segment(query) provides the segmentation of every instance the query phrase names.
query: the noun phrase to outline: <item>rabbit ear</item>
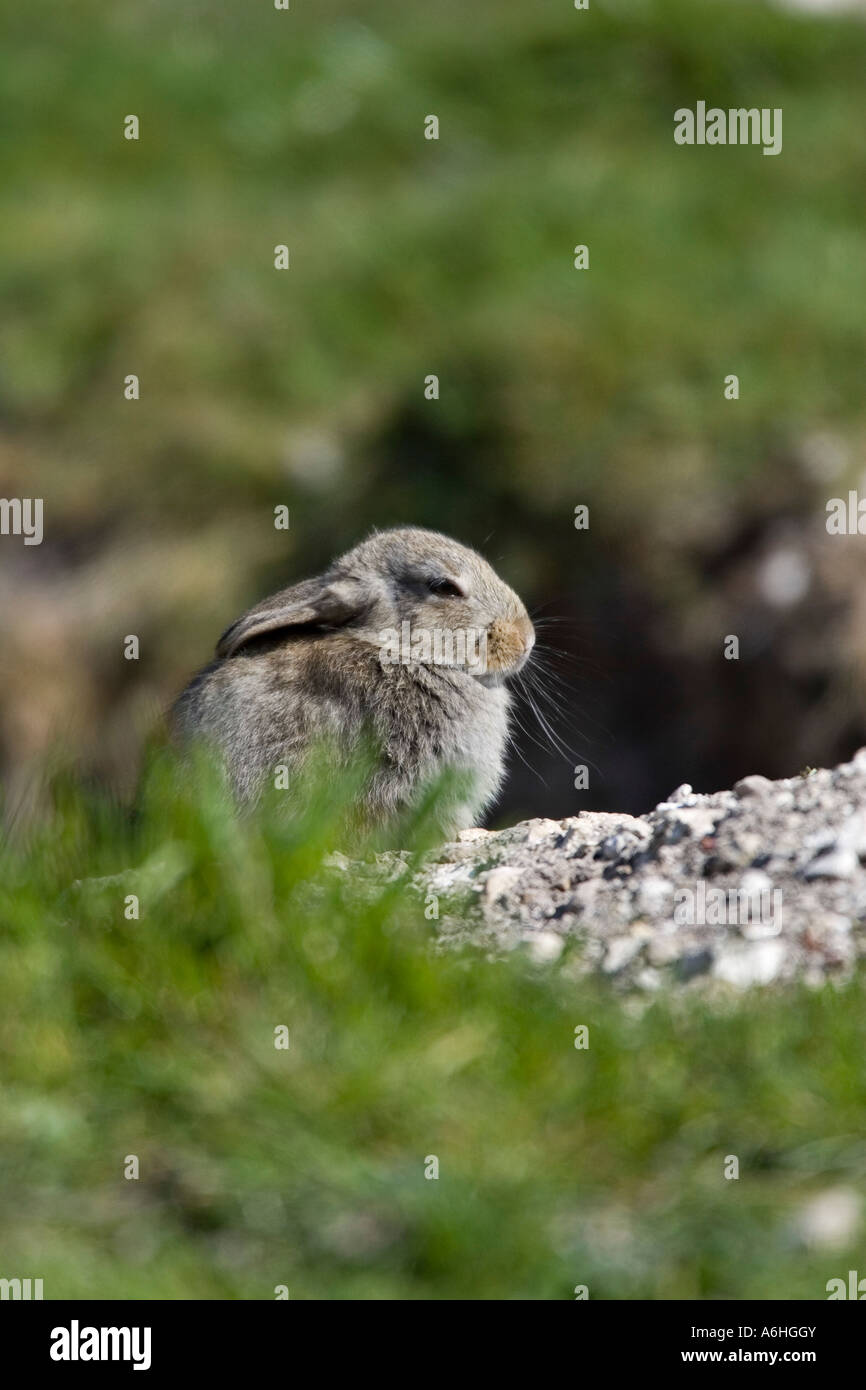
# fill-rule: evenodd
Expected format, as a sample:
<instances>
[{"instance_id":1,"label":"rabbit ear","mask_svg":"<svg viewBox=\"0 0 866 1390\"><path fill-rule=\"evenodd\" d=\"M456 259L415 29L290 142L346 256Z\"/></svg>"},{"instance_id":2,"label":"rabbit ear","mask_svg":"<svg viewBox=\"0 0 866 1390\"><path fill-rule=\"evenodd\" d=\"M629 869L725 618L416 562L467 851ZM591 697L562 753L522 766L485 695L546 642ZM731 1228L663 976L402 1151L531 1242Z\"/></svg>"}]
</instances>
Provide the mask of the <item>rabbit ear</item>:
<instances>
[{"instance_id":1,"label":"rabbit ear","mask_svg":"<svg viewBox=\"0 0 866 1390\"><path fill-rule=\"evenodd\" d=\"M371 600L358 582L346 580L328 580L323 577L301 582L263 601L240 618L221 635L215 653L220 658L230 657L250 640L269 632L305 625L342 625L365 610Z\"/></svg>"}]
</instances>

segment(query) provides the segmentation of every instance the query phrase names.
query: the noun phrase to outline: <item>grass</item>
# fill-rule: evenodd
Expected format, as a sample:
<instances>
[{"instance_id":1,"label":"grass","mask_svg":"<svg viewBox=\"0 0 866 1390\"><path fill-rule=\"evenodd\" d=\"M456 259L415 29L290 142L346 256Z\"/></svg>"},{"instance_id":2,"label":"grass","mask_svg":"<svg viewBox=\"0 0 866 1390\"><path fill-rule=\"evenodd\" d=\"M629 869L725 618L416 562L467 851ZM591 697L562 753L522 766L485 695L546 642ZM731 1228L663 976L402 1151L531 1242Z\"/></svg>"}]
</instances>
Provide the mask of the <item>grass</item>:
<instances>
[{"instance_id":1,"label":"grass","mask_svg":"<svg viewBox=\"0 0 866 1390\"><path fill-rule=\"evenodd\" d=\"M196 515L200 528L295 502L305 558L353 538L365 525L417 513L487 530L520 503L547 533L557 516L566 534L574 499L590 490L616 526L666 513L676 488L739 490L769 454L796 443L806 427L861 431L863 230L848 191L862 180L866 28L849 18L817 19L750 3L706 3L699 24L686 0L594 6L584 15L560 0L479 2L469 26L457 0L428 9L379 0L359 16L336 0L281 13L236 1L177 15L164 3L137 7L87 0L38 27L12 3L0 6L0 98L11 137L0 148L1 411L22 452L11 460L51 498L54 530L95 514L117 529ZM785 151L773 160L756 150L675 148L672 111L697 100L784 108ZM415 411L442 458L461 452L444 498L439 476L369 477L406 411ZM348 499L336 515L323 505L322 481L301 462L308 431L328 436ZM278 564L259 538L244 543L239 563ZM423 377L438 371L444 388L433 412L422 402ZM744 385L735 409L723 399L722 380L735 370ZM121 382L133 370L142 378L142 400L130 409ZM123 118L133 108L143 122L138 143L122 139ZM591 273L571 270L575 242L591 245ZM291 243L292 271L273 271L273 246ZM427 111L440 114L440 141L421 138Z\"/></svg>"},{"instance_id":2,"label":"grass","mask_svg":"<svg viewBox=\"0 0 866 1390\"><path fill-rule=\"evenodd\" d=\"M320 868L333 837L338 794L295 823L271 807L240 823L208 778L179 780L159 756L149 766L135 817L65 779L55 784L51 818L4 853L0 870L0 1042L4 1083L0 1104L0 1274L44 1278L46 1297L269 1299L284 1284L293 1299L567 1299L584 1283L593 1299L823 1298L826 1280L861 1264L862 1248L812 1249L797 1236L800 1209L819 1191L863 1185L864 979L840 988L759 991L710 1007L688 989L638 1008L602 982L575 979L576 944L555 966L536 966L520 952L494 963L473 952L436 955L422 906L399 884L369 896ZM739 1180L722 1175L729 1154L739 1158ZM589 1027L589 1048L574 1047L575 1027ZM130 1154L140 1161L138 1180L123 1177ZM138 920L123 915L129 894L139 898ZM273 1045L280 1026L290 1030L287 1051ZM431 1155L439 1158L438 1180L424 1178Z\"/></svg>"}]
</instances>

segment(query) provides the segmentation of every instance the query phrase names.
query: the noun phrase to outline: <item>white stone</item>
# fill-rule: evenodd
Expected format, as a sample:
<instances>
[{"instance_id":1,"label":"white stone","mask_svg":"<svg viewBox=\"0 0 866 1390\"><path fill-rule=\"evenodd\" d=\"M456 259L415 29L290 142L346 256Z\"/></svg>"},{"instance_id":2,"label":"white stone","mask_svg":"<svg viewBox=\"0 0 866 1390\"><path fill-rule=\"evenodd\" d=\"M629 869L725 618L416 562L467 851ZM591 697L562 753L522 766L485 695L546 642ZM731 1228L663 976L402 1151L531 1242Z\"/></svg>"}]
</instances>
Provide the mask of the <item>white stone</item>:
<instances>
[{"instance_id":1,"label":"white stone","mask_svg":"<svg viewBox=\"0 0 866 1390\"><path fill-rule=\"evenodd\" d=\"M632 960L637 955L644 943L644 937L627 936L613 939L608 945L602 969L607 973L616 973Z\"/></svg>"},{"instance_id":2,"label":"white stone","mask_svg":"<svg viewBox=\"0 0 866 1390\"><path fill-rule=\"evenodd\" d=\"M488 872L484 885L484 898L491 905L505 897L522 875L522 870L511 866L500 866Z\"/></svg>"},{"instance_id":3,"label":"white stone","mask_svg":"<svg viewBox=\"0 0 866 1390\"><path fill-rule=\"evenodd\" d=\"M853 877L858 867L858 855L851 849L840 847L827 853L821 854L812 859L804 870L804 877L809 881L820 878L837 879L847 879Z\"/></svg>"},{"instance_id":4,"label":"white stone","mask_svg":"<svg viewBox=\"0 0 866 1390\"><path fill-rule=\"evenodd\" d=\"M564 945L563 938L555 932L547 931L542 931L537 933L528 934L523 938L527 945L532 959L540 963L546 963L556 960L561 955Z\"/></svg>"},{"instance_id":5,"label":"white stone","mask_svg":"<svg viewBox=\"0 0 866 1390\"><path fill-rule=\"evenodd\" d=\"M838 1187L825 1190L807 1201L795 1218L795 1230L802 1241L811 1248L828 1250L845 1248L852 1246L859 1234L862 1224L863 1200L860 1194L852 1188Z\"/></svg>"},{"instance_id":6,"label":"white stone","mask_svg":"<svg viewBox=\"0 0 866 1390\"><path fill-rule=\"evenodd\" d=\"M786 948L783 942L776 939L748 944L743 947L726 949L714 959L712 970L714 976L740 988L770 983L778 974L786 955Z\"/></svg>"},{"instance_id":7,"label":"white stone","mask_svg":"<svg viewBox=\"0 0 866 1390\"><path fill-rule=\"evenodd\" d=\"M475 843L483 840L489 836L492 832L482 828L470 828L462 830L458 834L458 841L461 843Z\"/></svg>"},{"instance_id":8,"label":"white stone","mask_svg":"<svg viewBox=\"0 0 866 1390\"><path fill-rule=\"evenodd\" d=\"M537 819L530 822L526 838L526 845L534 845L543 840L562 833L560 822L550 819Z\"/></svg>"},{"instance_id":9,"label":"white stone","mask_svg":"<svg viewBox=\"0 0 866 1390\"><path fill-rule=\"evenodd\" d=\"M640 913L644 913L652 917L656 917L666 910L672 909L674 888L670 881L659 876L649 876L639 883L635 893L635 908Z\"/></svg>"},{"instance_id":10,"label":"white stone","mask_svg":"<svg viewBox=\"0 0 866 1390\"><path fill-rule=\"evenodd\" d=\"M714 833L719 814L715 809L702 807L686 808L676 807L671 815L674 820L684 825L695 839L699 839L703 837Z\"/></svg>"}]
</instances>

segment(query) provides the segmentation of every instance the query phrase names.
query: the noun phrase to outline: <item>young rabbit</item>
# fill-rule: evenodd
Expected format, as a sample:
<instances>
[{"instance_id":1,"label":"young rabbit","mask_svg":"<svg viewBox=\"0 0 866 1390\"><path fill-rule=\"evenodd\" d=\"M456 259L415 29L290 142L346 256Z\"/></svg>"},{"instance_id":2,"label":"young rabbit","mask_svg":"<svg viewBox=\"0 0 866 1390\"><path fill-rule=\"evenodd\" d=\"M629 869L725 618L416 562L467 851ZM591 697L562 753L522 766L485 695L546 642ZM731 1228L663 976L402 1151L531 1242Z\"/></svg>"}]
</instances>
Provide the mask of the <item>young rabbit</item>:
<instances>
[{"instance_id":1,"label":"young rabbit","mask_svg":"<svg viewBox=\"0 0 866 1390\"><path fill-rule=\"evenodd\" d=\"M280 767L287 768L289 784L317 742L328 739L348 762L371 736L379 757L359 809L366 824L381 824L408 806L443 772L456 771L461 789L445 813L444 834L470 827L495 797L503 776L510 696L504 682L526 663L535 641L534 629L521 600L476 552L434 531L409 528L376 532L332 564L325 574L289 587L258 604L225 631L216 647L216 660L197 675L176 702L172 720L182 739L202 736L220 748L238 799L252 802Z\"/></svg>"}]
</instances>

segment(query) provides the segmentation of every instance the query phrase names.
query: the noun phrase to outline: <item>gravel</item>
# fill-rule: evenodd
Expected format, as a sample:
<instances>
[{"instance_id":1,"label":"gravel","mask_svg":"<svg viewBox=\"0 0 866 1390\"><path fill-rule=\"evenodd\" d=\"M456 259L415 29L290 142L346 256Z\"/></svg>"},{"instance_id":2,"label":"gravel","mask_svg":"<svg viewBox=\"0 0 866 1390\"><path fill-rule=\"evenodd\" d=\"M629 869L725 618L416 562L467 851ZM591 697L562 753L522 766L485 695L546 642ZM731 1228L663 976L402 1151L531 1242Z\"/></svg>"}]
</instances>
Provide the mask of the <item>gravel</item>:
<instances>
[{"instance_id":1,"label":"gravel","mask_svg":"<svg viewBox=\"0 0 866 1390\"><path fill-rule=\"evenodd\" d=\"M405 854L381 854L372 868L335 856L335 868L387 880L403 876L444 948L475 945L490 955L524 948L542 968L566 959L577 974L598 972L626 990L652 991L668 983L694 988L739 990L800 979L811 985L848 977L866 945L866 748L846 764L777 782L756 775L742 779L732 790L700 795L684 784L645 817L586 811L561 821L533 820L496 832L473 829L428 857L419 870Z\"/></svg>"}]
</instances>

